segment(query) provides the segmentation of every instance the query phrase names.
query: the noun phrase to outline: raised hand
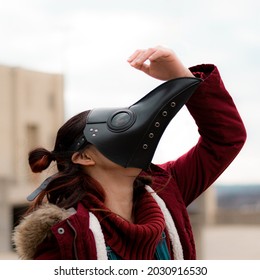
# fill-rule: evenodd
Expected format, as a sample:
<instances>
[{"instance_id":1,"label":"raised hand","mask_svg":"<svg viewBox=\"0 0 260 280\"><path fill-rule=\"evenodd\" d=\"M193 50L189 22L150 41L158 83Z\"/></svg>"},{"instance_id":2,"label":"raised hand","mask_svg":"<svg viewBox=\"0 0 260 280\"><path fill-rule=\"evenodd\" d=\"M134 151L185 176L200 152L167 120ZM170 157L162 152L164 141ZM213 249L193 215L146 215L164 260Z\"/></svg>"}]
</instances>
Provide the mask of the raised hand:
<instances>
[{"instance_id":1,"label":"raised hand","mask_svg":"<svg viewBox=\"0 0 260 280\"><path fill-rule=\"evenodd\" d=\"M148 75L157 79L164 80L168 80L180 77L193 77L193 75L188 68L185 67L176 55L172 50L164 47L158 46L158 47L141 50L137 50L129 57L128 61L132 67L142 71Z\"/></svg>"}]
</instances>

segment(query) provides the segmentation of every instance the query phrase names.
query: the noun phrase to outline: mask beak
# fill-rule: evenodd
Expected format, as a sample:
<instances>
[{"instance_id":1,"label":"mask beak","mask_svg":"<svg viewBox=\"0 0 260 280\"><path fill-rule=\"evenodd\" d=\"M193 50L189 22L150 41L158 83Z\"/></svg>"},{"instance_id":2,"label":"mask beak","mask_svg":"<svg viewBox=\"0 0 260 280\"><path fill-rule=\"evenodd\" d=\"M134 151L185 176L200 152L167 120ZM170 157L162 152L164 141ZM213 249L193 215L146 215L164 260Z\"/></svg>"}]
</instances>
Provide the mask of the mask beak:
<instances>
[{"instance_id":1,"label":"mask beak","mask_svg":"<svg viewBox=\"0 0 260 280\"><path fill-rule=\"evenodd\" d=\"M105 108L93 109L90 113L87 118L84 134L86 140L97 147L101 153L114 162L124 167L134 167L143 169L147 169L151 162L159 142L166 128L170 122L192 95L195 91L202 79L194 78L179 78L173 80L167 81L156 88L128 108Z\"/></svg>"}]
</instances>

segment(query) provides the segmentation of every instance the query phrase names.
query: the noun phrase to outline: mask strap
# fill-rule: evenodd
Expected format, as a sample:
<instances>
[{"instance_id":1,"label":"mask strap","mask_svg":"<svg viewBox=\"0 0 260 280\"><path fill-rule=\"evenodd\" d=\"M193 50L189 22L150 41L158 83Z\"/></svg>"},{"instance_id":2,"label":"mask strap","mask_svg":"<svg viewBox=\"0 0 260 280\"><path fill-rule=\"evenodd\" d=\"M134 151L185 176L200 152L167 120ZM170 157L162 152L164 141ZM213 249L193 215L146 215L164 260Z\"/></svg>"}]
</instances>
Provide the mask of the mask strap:
<instances>
[{"instance_id":1,"label":"mask strap","mask_svg":"<svg viewBox=\"0 0 260 280\"><path fill-rule=\"evenodd\" d=\"M80 150L87 141L84 135L84 134L82 135L76 139L72 145L70 146L69 151L76 151Z\"/></svg>"},{"instance_id":2,"label":"mask strap","mask_svg":"<svg viewBox=\"0 0 260 280\"><path fill-rule=\"evenodd\" d=\"M45 190L48 185L57 175L57 173L53 175L44 180L40 186L30 194L27 198L28 201L32 201L44 190Z\"/></svg>"}]
</instances>

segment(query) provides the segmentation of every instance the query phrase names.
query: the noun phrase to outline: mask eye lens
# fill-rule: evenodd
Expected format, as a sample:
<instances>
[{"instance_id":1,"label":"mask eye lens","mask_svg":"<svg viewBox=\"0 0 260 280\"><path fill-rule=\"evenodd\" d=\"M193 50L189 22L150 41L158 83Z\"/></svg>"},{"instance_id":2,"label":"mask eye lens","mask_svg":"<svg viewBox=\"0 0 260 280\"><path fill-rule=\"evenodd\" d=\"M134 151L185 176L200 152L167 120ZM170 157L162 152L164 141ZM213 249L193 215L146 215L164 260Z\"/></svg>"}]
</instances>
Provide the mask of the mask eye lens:
<instances>
[{"instance_id":1,"label":"mask eye lens","mask_svg":"<svg viewBox=\"0 0 260 280\"><path fill-rule=\"evenodd\" d=\"M124 131L131 127L135 121L135 116L133 112L127 109L124 110L115 112L109 119L108 122L108 126L112 131L119 132Z\"/></svg>"},{"instance_id":2,"label":"mask eye lens","mask_svg":"<svg viewBox=\"0 0 260 280\"><path fill-rule=\"evenodd\" d=\"M111 120L111 123L113 127L119 127L119 128L126 125L129 121L130 121L131 117L127 112L122 112L120 113L119 113L113 116Z\"/></svg>"}]
</instances>

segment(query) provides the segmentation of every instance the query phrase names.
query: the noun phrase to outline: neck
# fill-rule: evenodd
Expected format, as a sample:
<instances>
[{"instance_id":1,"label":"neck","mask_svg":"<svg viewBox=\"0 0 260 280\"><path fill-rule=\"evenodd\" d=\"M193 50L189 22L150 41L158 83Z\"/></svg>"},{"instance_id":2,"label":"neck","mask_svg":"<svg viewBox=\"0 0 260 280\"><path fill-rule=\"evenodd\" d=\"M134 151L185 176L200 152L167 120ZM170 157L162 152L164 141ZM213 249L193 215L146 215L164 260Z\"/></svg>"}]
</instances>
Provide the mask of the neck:
<instances>
[{"instance_id":1,"label":"neck","mask_svg":"<svg viewBox=\"0 0 260 280\"><path fill-rule=\"evenodd\" d=\"M106 194L105 203L106 207L110 209L111 211L119 216L124 219L130 222L133 222L133 214L132 216L133 210L133 185L132 185L128 187L124 186L112 187L112 185L106 185L108 186L104 188Z\"/></svg>"},{"instance_id":2,"label":"neck","mask_svg":"<svg viewBox=\"0 0 260 280\"><path fill-rule=\"evenodd\" d=\"M133 222L133 187L134 181L139 172L135 169L130 169L121 168L117 170L112 169L110 170L106 170L102 169L102 170L93 169L90 175L100 183L104 190L106 195L105 200L105 206L111 210L111 211L129 222Z\"/></svg>"}]
</instances>

